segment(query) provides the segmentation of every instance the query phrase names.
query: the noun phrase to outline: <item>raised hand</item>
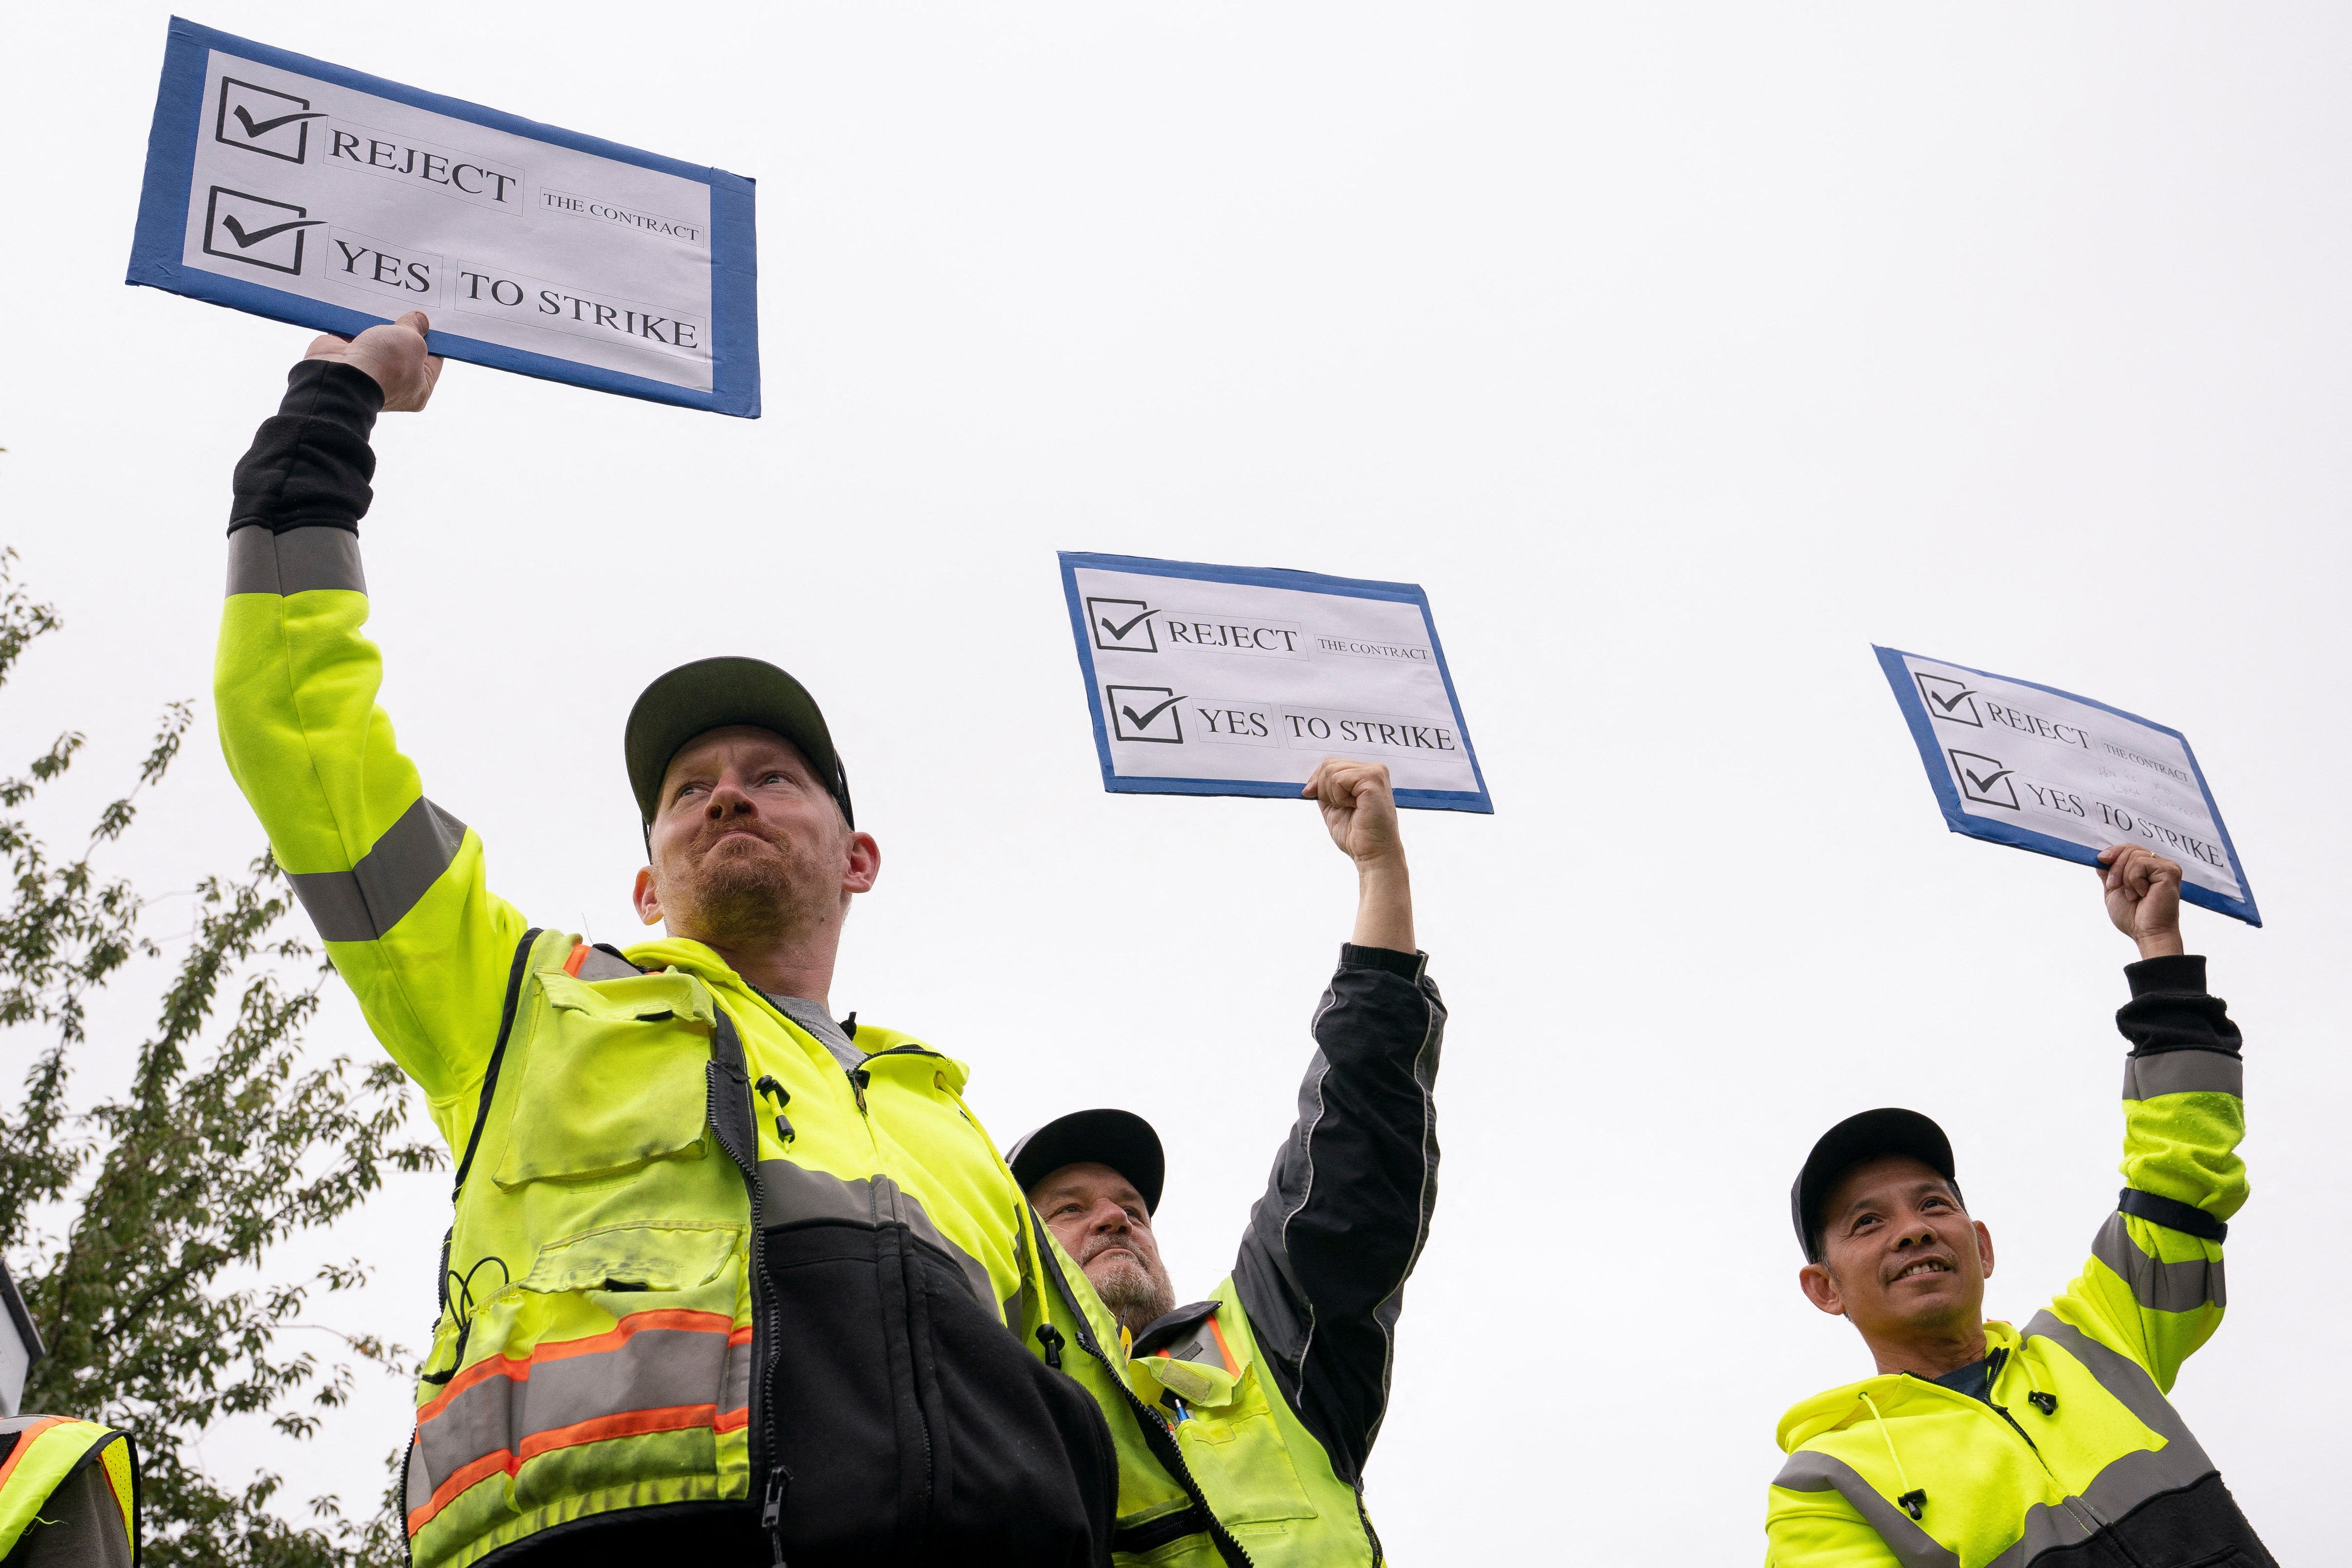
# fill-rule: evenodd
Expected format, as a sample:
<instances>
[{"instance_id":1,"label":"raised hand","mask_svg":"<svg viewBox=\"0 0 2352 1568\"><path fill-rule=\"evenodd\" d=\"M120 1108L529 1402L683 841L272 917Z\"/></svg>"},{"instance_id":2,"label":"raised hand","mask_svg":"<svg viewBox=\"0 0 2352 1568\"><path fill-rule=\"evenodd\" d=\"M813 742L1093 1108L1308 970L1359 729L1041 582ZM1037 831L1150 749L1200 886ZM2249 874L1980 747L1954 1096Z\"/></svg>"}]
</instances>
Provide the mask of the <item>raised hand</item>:
<instances>
[{"instance_id":1,"label":"raised hand","mask_svg":"<svg viewBox=\"0 0 2352 1568\"><path fill-rule=\"evenodd\" d=\"M1335 845L1355 863L1360 878L1360 905L1352 941L1359 946L1380 947L1410 953L1415 951L1410 882L1389 771L1384 764L1332 757L1320 762L1301 790L1302 795L1316 800Z\"/></svg>"},{"instance_id":2,"label":"raised hand","mask_svg":"<svg viewBox=\"0 0 2352 1568\"><path fill-rule=\"evenodd\" d=\"M2179 864L2138 845L2116 845L2102 851L2098 857L2107 912L2116 928L2135 940L2143 959L2180 954L2185 951L2179 926L2181 869Z\"/></svg>"},{"instance_id":3,"label":"raised hand","mask_svg":"<svg viewBox=\"0 0 2352 1568\"><path fill-rule=\"evenodd\" d=\"M422 411L432 394L444 363L441 357L427 353L425 335L430 325L426 314L412 310L392 323L370 327L352 339L323 333L311 342L304 358L348 363L371 376L384 392L384 412Z\"/></svg>"}]
</instances>

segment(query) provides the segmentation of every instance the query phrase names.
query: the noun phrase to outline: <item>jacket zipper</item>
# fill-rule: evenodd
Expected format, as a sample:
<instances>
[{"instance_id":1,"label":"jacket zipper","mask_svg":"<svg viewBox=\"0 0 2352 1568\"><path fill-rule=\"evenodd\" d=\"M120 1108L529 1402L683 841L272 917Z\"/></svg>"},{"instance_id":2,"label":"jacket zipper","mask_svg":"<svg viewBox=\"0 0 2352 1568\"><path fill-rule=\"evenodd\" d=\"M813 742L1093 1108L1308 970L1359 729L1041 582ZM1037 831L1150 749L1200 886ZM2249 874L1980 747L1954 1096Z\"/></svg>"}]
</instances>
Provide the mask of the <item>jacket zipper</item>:
<instances>
[{"instance_id":1,"label":"jacket zipper","mask_svg":"<svg viewBox=\"0 0 2352 1568\"><path fill-rule=\"evenodd\" d=\"M774 1289L765 1265L763 1200L757 1172L755 1123L751 1149L738 1149L723 1114L722 1084L732 1079L740 1110L751 1112L751 1089L740 1038L726 1011L715 1008L714 1048L707 1077L707 1116L715 1134L743 1176L751 1218L750 1265L752 1285L754 1373L750 1393L760 1407L753 1429L759 1439L748 1456L751 1475L761 1484L761 1524L771 1548L772 1568L785 1568L781 1534L781 1516L791 1479L779 1460L780 1441L776 1425L775 1371ZM732 1059L722 1064L718 1047L723 1037Z\"/></svg>"},{"instance_id":2,"label":"jacket zipper","mask_svg":"<svg viewBox=\"0 0 2352 1568\"><path fill-rule=\"evenodd\" d=\"M1993 1352L1988 1373L1984 1405L2000 1416L2027 1446L2060 1493L2068 1510L2088 1520L2095 1534L2104 1533L2133 1568L2145 1568L2144 1564L2087 1500L2072 1493L2052 1470L2038 1446L2013 1415L2010 1409L1992 1399L1993 1388L2011 1352L2006 1346Z\"/></svg>"}]
</instances>

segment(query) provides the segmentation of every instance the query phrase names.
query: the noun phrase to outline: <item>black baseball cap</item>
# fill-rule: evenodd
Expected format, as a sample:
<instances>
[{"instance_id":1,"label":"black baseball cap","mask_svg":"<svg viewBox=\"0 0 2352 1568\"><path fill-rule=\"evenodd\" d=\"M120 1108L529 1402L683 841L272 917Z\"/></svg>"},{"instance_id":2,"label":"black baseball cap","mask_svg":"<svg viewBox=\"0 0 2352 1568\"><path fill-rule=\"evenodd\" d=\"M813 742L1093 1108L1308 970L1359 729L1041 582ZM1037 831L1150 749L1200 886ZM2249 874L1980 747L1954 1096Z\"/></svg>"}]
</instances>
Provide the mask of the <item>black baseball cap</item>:
<instances>
[{"instance_id":1,"label":"black baseball cap","mask_svg":"<svg viewBox=\"0 0 2352 1568\"><path fill-rule=\"evenodd\" d=\"M1808 1262L1821 1262L1817 1236L1818 1210L1839 1178L1854 1165L1884 1155L1905 1155L1919 1160L1951 1184L1958 1196L1955 1162L1949 1140L1939 1126L1926 1115L1901 1108L1882 1108L1846 1118L1820 1137L1790 1190L1791 1218Z\"/></svg>"},{"instance_id":2,"label":"black baseball cap","mask_svg":"<svg viewBox=\"0 0 2352 1568\"><path fill-rule=\"evenodd\" d=\"M804 687L786 671L755 658L715 657L677 667L653 681L637 699L625 727L625 754L629 779L645 823L649 825L656 813L662 780L672 759L690 740L711 730L735 725L751 726L773 731L797 749L839 805L845 820L855 826L846 775L820 709Z\"/></svg>"},{"instance_id":3,"label":"black baseball cap","mask_svg":"<svg viewBox=\"0 0 2352 1568\"><path fill-rule=\"evenodd\" d=\"M1100 1163L1123 1175L1143 1198L1148 1215L1155 1211L1164 1188L1164 1151L1153 1127L1139 1115L1118 1109L1097 1109L1069 1113L1035 1129L1016 1142L1006 1159L1024 1192L1062 1167L1077 1163Z\"/></svg>"}]
</instances>

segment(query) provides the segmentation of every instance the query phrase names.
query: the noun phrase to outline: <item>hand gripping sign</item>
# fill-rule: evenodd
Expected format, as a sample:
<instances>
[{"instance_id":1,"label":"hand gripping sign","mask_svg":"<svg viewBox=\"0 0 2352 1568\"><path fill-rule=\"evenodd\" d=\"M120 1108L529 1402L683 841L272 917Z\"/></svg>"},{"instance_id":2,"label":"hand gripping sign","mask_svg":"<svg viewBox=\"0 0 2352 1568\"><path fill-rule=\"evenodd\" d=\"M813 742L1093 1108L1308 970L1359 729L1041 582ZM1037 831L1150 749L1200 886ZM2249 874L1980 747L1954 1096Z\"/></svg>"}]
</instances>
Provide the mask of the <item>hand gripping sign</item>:
<instances>
[{"instance_id":1,"label":"hand gripping sign","mask_svg":"<svg viewBox=\"0 0 2352 1568\"><path fill-rule=\"evenodd\" d=\"M753 183L286 52L174 18L170 25L128 280L347 337L416 308L432 317L429 348L448 357L608 392L754 418L759 413Z\"/></svg>"},{"instance_id":2,"label":"hand gripping sign","mask_svg":"<svg viewBox=\"0 0 2352 1568\"><path fill-rule=\"evenodd\" d=\"M1353 580L1294 571L1253 569L1066 552L1058 557L1106 789L1112 792L1295 797L1319 760L1335 753L1388 763L1400 806L1489 813L1493 810L1422 588L1413 584Z\"/></svg>"},{"instance_id":3,"label":"hand gripping sign","mask_svg":"<svg viewBox=\"0 0 2352 1568\"><path fill-rule=\"evenodd\" d=\"M2192 751L2182 733L2093 700L2047 687L1874 646L1916 742L1950 831L2092 865L2100 849L2120 842L2143 843L2183 867L2183 899L2259 927L2262 922L2242 866Z\"/></svg>"}]
</instances>

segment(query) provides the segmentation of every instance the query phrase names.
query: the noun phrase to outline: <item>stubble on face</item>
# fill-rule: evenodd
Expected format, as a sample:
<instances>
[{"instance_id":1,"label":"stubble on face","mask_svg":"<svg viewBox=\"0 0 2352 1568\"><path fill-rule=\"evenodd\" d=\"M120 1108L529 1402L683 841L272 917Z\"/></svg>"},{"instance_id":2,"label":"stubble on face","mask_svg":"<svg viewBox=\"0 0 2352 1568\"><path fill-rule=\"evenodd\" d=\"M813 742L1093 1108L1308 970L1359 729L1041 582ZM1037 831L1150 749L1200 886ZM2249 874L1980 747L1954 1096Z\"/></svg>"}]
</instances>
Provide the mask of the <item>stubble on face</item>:
<instances>
[{"instance_id":1,"label":"stubble on face","mask_svg":"<svg viewBox=\"0 0 2352 1568\"><path fill-rule=\"evenodd\" d=\"M1129 1332L1139 1332L1175 1307L1172 1285L1154 1249L1114 1236L1092 1238L1097 1243L1079 1262L1107 1308Z\"/></svg>"},{"instance_id":2,"label":"stubble on face","mask_svg":"<svg viewBox=\"0 0 2352 1568\"><path fill-rule=\"evenodd\" d=\"M658 886L665 908L696 938L723 948L759 947L787 940L818 925L836 912L838 879L810 846L758 820L738 818L710 825L674 857Z\"/></svg>"}]
</instances>

